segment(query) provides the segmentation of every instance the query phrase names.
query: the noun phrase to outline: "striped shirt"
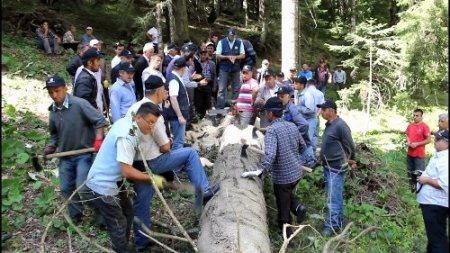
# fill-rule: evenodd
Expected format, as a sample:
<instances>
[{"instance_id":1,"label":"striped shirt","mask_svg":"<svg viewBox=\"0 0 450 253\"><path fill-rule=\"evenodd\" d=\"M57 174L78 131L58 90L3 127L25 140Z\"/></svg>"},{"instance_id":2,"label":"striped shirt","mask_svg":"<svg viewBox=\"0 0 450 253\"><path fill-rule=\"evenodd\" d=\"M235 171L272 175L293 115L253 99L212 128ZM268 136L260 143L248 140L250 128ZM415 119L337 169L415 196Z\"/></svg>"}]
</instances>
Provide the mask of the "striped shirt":
<instances>
[{"instance_id":1,"label":"striped shirt","mask_svg":"<svg viewBox=\"0 0 450 253\"><path fill-rule=\"evenodd\" d=\"M254 90L258 90L259 88L258 82L255 79L251 78L251 79L243 83L242 83L237 100L237 105L236 103L237 108L239 111L248 112L255 112L256 108L252 106L253 101L252 100L252 94Z\"/></svg>"},{"instance_id":2,"label":"striped shirt","mask_svg":"<svg viewBox=\"0 0 450 253\"><path fill-rule=\"evenodd\" d=\"M306 147L295 124L291 122L288 122L280 118L279 118L271 122L271 124L267 129L264 141L265 141L265 155L260 167L263 171L272 171L272 180L274 184L286 184L294 182L303 176L302 164L300 158L300 151L305 149Z\"/></svg>"},{"instance_id":3,"label":"striped shirt","mask_svg":"<svg viewBox=\"0 0 450 253\"><path fill-rule=\"evenodd\" d=\"M439 185L443 189L437 189L432 186L427 184L423 185L421 189L417 195L417 199L418 203L422 204L431 205L437 205L447 207L449 206L448 201L448 171L449 167L448 160L448 149L434 153L435 154L430 160L425 170L421 175L437 180ZM417 189L419 189L420 185L418 182Z\"/></svg>"}]
</instances>

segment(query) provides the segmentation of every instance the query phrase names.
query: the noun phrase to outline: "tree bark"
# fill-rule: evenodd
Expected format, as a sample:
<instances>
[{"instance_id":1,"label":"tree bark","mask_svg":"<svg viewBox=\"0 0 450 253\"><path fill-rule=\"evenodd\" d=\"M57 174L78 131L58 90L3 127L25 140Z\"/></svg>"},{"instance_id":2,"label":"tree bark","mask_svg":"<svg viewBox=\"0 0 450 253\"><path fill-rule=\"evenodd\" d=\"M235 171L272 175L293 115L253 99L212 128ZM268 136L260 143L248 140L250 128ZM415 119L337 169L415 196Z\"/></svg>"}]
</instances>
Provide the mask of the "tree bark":
<instances>
[{"instance_id":1,"label":"tree bark","mask_svg":"<svg viewBox=\"0 0 450 253\"><path fill-rule=\"evenodd\" d=\"M214 164L212 180L220 183L220 189L216 195L206 204L200 219L200 231L198 241L198 247L200 252L218 253L229 252L255 252L270 253L270 239L268 235L267 214L266 206L263 191L263 181L259 178L249 179L241 178L240 175L245 171L254 170L259 163L261 158L260 155L250 150L247 150L247 158L241 158L241 149L242 145L238 143L230 143L230 139L239 140L240 134L245 135L246 130L239 130L235 125L230 125L225 130L222 137L227 140L229 144L224 147L220 152Z\"/></svg>"},{"instance_id":2,"label":"tree bark","mask_svg":"<svg viewBox=\"0 0 450 253\"><path fill-rule=\"evenodd\" d=\"M170 29L173 31L173 42L181 44L184 40L189 38L188 22L186 2L183 0L171 0L172 4L172 9L173 23L171 21L171 28L173 24L173 29L174 30Z\"/></svg>"},{"instance_id":3,"label":"tree bark","mask_svg":"<svg viewBox=\"0 0 450 253\"><path fill-rule=\"evenodd\" d=\"M297 33L298 29L298 21L299 17L298 12L298 0L285 0L281 2L282 6L282 15L281 19L282 39L281 51L282 55L282 71L285 73L289 73L289 69L293 66L297 66L298 43L299 39L298 38L300 33Z\"/></svg>"},{"instance_id":4,"label":"tree bark","mask_svg":"<svg viewBox=\"0 0 450 253\"><path fill-rule=\"evenodd\" d=\"M263 45L265 44L268 31L267 17L267 13L265 7L265 0L260 0L259 5L259 19L262 23L262 29L260 39L260 44Z\"/></svg>"},{"instance_id":5,"label":"tree bark","mask_svg":"<svg viewBox=\"0 0 450 253\"><path fill-rule=\"evenodd\" d=\"M353 34L356 30L356 0L351 0L351 31Z\"/></svg>"},{"instance_id":6,"label":"tree bark","mask_svg":"<svg viewBox=\"0 0 450 253\"><path fill-rule=\"evenodd\" d=\"M244 26L247 27L248 25L248 0L243 0L243 8L245 17Z\"/></svg>"}]
</instances>

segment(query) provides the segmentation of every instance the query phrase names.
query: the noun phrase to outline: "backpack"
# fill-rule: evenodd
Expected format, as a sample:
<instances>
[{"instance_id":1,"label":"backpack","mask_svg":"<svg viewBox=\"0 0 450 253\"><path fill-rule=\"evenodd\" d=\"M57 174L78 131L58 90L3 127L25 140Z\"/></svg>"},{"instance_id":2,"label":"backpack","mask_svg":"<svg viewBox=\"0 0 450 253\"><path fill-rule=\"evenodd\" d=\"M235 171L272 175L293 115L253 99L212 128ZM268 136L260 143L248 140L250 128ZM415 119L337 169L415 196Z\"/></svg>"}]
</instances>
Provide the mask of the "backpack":
<instances>
[{"instance_id":1,"label":"backpack","mask_svg":"<svg viewBox=\"0 0 450 253\"><path fill-rule=\"evenodd\" d=\"M251 43L249 40L242 40L245 52L245 57L244 61L241 62L241 70L244 65L249 65L253 67L255 66L257 56L252 44Z\"/></svg>"}]
</instances>

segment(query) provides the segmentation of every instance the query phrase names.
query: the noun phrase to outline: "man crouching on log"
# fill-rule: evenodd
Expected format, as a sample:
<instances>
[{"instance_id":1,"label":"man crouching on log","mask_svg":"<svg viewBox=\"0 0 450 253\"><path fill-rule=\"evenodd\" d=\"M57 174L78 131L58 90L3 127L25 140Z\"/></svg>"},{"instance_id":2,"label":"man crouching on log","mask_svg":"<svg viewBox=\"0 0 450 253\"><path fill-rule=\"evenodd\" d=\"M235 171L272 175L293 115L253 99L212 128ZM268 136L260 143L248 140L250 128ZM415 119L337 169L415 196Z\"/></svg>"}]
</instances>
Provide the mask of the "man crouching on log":
<instances>
[{"instance_id":1,"label":"man crouching on log","mask_svg":"<svg viewBox=\"0 0 450 253\"><path fill-rule=\"evenodd\" d=\"M265 137L265 154L264 159L258 169L254 171L244 172L241 176L245 178L259 176L264 172L271 170L278 212L278 224L281 230L285 223L291 224L291 218L290 211L297 216L297 222L300 223L306 218L306 207L302 205L293 192L303 174L302 166L299 154L306 150L306 145L297 128L294 123L286 121L281 118L283 113L283 104L279 97L271 97L264 106L265 115L271 124L267 129ZM287 228L286 234L288 238L292 233L291 228Z\"/></svg>"}]
</instances>

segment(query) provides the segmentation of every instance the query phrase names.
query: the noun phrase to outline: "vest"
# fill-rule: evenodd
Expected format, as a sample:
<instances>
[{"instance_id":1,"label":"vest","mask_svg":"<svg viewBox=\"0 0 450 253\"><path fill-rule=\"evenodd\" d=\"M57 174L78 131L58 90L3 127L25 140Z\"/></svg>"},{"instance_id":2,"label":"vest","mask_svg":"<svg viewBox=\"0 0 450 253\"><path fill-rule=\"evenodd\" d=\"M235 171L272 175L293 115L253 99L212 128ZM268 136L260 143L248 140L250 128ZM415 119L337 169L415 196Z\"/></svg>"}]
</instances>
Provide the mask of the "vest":
<instances>
[{"instance_id":1,"label":"vest","mask_svg":"<svg viewBox=\"0 0 450 253\"><path fill-rule=\"evenodd\" d=\"M176 80L179 86L179 89L177 99L180 110L183 116L186 120L189 120L189 104L188 95L185 87L181 80L175 75L171 72L168 77L167 85L168 84L173 80ZM178 120L177 114L175 112L171 105L169 108L167 108L163 107L163 112L164 118L170 121L174 120Z\"/></svg>"},{"instance_id":2,"label":"vest","mask_svg":"<svg viewBox=\"0 0 450 253\"><path fill-rule=\"evenodd\" d=\"M240 49L241 43L242 43L240 39L235 39L232 50L229 46L228 40L229 39L225 38L221 40L222 48L222 55L233 55L237 56L240 55ZM226 60L222 60L219 64L219 68L221 71L230 72L236 72L240 71L240 60L236 60L234 64L230 62L232 61Z\"/></svg>"},{"instance_id":3,"label":"vest","mask_svg":"<svg viewBox=\"0 0 450 253\"><path fill-rule=\"evenodd\" d=\"M115 122L104 140L99 152L98 152L89 172L88 177L87 187L101 195L113 196L118 194L119 190L116 183L123 180L119 163L116 159L117 157L117 153L116 142L119 137L124 137L130 140L136 148L137 146L137 142L136 137L129 132L132 128L132 121L131 117L124 117Z\"/></svg>"}]
</instances>

